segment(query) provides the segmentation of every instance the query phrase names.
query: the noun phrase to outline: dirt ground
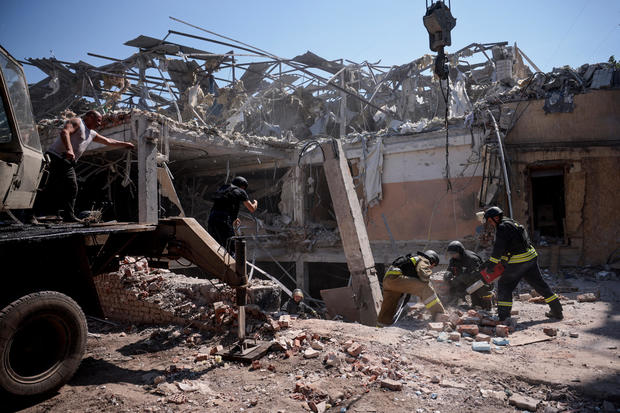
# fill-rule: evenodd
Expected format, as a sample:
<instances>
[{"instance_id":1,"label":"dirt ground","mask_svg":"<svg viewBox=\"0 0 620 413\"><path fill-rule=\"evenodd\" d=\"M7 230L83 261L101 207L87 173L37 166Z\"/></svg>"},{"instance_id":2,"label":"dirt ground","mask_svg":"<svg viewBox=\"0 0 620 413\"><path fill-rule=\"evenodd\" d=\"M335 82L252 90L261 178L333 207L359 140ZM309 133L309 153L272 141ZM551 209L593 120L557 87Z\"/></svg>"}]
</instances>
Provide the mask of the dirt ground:
<instances>
[{"instance_id":1,"label":"dirt ground","mask_svg":"<svg viewBox=\"0 0 620 413\"><path fill-rule=\"evenodd\" d=\"M235 338L233 334L221 335L203 333L177 326L149 326L113 325L89 319L88 351L79 370L70 382L54 394L35 399L10 400L3 403L5 411L48 412L302 412L310 411L346 412L490 412L523 410L546 412L566 411L583 412L620 412L620 280L603 281L587 278L570 280L570 285L579 287L579 292L563 294L565 319L559 322L551 322L543 315L548 306L525 301L515 301L513 309L519 311L516 331L509 336L510 346L491 346L491 353L476 353L465 338L457 342L438 342L436 332L429 332L428 319L420 318L421 308L416 304L410 314L393 327L377 328L337 321L315 320L293 320L290 326L272 334L293 346L286 351L271 351L254 367L208 355L213 345L230 344ZM600 290L600 299L595 302L578 302L575 298L580 292ZM534 407L514 407L508 400L516 395L528 396ZM381 386L386 377L402 384L401 390L391 390ZM361 344L362 352L356 358L346 353L352 342ZM549 337L542 331L545 326L558 328L557 336ZM334 366L325 365L324 358L333 352ZM304 351L310 357L312 345L318 354L317 358L304 358ZM522 345L513 345L539 338L548 340Z\"/></svg>"}]
</instances>

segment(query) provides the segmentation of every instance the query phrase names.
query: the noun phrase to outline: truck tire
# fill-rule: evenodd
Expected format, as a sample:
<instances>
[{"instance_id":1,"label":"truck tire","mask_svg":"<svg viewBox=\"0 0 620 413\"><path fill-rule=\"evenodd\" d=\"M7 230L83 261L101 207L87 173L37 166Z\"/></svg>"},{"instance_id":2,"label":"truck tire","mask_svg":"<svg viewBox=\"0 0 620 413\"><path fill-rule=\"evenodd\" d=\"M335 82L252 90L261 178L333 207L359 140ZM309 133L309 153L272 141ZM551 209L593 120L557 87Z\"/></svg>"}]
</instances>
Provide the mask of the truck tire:
<instances>
[{"instance_id":1,"label":"truck tire","mask_svg":"<svg viewBox=\"0 0 620 413\"><path fill-rule=\"evenodd\" d=\"M59 388L71 378L79 366L85 351L88 330L84 313L76 302L66 295L52 291L43 291L27 295L11 303L0 312L0 388L9 393L20 396L28 396L45 393Z\"/></svg>"}]
</instances>

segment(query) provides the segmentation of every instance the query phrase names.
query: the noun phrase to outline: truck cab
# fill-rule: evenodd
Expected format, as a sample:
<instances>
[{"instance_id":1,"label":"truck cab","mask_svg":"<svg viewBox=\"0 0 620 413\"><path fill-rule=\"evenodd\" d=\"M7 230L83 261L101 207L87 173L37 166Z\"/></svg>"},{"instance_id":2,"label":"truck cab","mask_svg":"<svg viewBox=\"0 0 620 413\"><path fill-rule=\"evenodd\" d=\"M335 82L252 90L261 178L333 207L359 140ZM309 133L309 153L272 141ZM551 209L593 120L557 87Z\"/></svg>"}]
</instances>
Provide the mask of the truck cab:
<instances>
[{"instance_id":1,"label":"truck cab","mask_svg":"<svg viewBox=\"0 0 620 413\"><path fill-rule=\"evenodd\" d=\"M21 66L5 49L0 46L0 196L0 211L16 209L28 209L32 208L40 181L43 173L44 160L39 137L33 114L27 83Z\"/></svg>"}]
</instances>

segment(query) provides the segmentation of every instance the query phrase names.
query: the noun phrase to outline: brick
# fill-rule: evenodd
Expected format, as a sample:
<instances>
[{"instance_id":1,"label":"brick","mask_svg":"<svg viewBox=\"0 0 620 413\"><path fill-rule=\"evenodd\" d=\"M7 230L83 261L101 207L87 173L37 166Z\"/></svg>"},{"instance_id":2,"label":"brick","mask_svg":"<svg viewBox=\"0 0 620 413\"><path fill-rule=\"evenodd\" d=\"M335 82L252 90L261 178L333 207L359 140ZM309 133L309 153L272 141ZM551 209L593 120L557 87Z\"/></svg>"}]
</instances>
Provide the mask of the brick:
<instances>
[{"instance_id":1,"label":"brick","mask_svg":"<svg viewBox=\"0 0 620 413\"><path fill-rule=\"evenodd\" d=\"M317 350L319 351L324 349L324 347L319 341L313 340L310 344L312 348L312 349Z\"/></svg>"},{"instance_id":2,"label":"brick","mask_svg":"<svg viewBox=\"0 0 620 413\"><path fill-rule=\"evenodd\" d=\"M348 348L346 349L347 353L354 357L357 357L362 351L362 346L358 343L354 343Z\"/></svg>"},{"instance_id":3,"label":"brick","mask_svg":"<svg viewBox=\"0 0 620 413\"><path fill-rule=\"evenodd\" d=\"M215 345L217 346L213 346L210 350L210 354L213 355L219 352L223 351L223 346L221 345Z\"/></svg>"},{"instance_id":4,"label":"brick","mask_svg":"<svg viewBox=\"0 0 620 413\"><path fill-rule=\"evenodd\" d=\"M319 351L317 351L313 349L309 348L311 349L306 349L303 354L303 357L307 359L313 358L317 358L320 354Z\"/></svg>"},{"instance_id":5,"label":"brick","mask_svg":"<svg viewBox=\"0 0 620 413\"><path fill-rule=\"evenodd\" d=\"M201 353L197 355L194 360L196 362L205 361L203 360L208 360L210 357L210 355L205 353Z\"/></svg>"},{"instance_id":6,"label":"brick","mask_svg":"<svg viewBox=\"0 0 620 413\"><path fill-rule=\"evenodd\" d=\"M584 293L586 294L581 294L577 296L577 300L580 302L593 302L598 300L598 294L590 293Z\"/></svg>"},{"instance_id":7,"label":"brick","mask_svg":"<svg viewBox=\"0 0 620 413\"><path fill-rule=\"evenodd\" d=\"M486 326L490 326L494 327L502 323L498 320L485 317L486 318L482 318L480 324Z\"/></svg>"},{"instance_id":8,"label":"brick","mask_svg":"<svg viewBox=\"0 0 620 413\"><path fill-rule=\"evenodd\" d=\"M278 321L280 328L287 328L290 326L291 320L290 315L284 315L280 316Z\"/></svg>"},{"instance_id":9,"label":"brick","mask_svg":"<svg viewBox=\"0 0 620 413\"><path fill-rule=\"evenodd\" d=\"M457 326L457 331L462 334L466 333L472 336L476 336L479 332L479 328L477 325L473 324L462 324Z\"/></svg>"},{"instance_id":10,"label":"brick","mask_svg":"<svg viewBox=\"0 0 620 413\"><path fill-rule=\"evenodd\" d=\"M547 335L552 337L557 335L558 331L558 329L557 328L549 327L545 327L544 329L543 327L543 332Z\"/></svg>"},{"instance_id":11,"label":"brick","mask_svg":"<svg viewBox=\"0 0 620 413\"><path fill-rule=\"evenodd\" d=\"M435 331L439 331L439 332L443 331L444 325L444 323L442 322L432 322L428 324L430 330Z\"/></svg>"},{"instance_id":12,"label":"brick","mask_svg":"<svg viewBox=\"0 0 620 413\"><path fill-rule=\"evenodd\" d=\"M478 334L477 336L476 334L475 341L478 342L490 342L491 338L491 337L485 334Z\"/></svg>"},{"instance_id":13,"label":"brick","mask_svg":"<svg viewBox=\"0 0 620 413\"><path fill-rule=\"evenodd\" d=\"M389 379L383 379L382 381L381 379L380 387L382 388L386 388L390 390L397 391L401 391L402 389L402 384L401 382Z\"/></svg>"},{"instance_id":14,"label":"brick","mask_svg":"<svg viewBox=\"0 0 620 413\"><path fill-rule=\"evenodd\" d=\"M507 337L509 334L509 327L505 325L500 325L502 324L495 326L495 334L499 337Z\"/></svg>"},{"instance_id":15,"label":"brick","mask_svg":"<svg viewBox=\"0 0 620 413\"><path fill-rule=\"evenodd\" d=\"M253 360L251 364L251 369L253 370L257 370L261 368L261 364L259 360Z\"/></svg>"},{"instance_id":16,"label":"brick","mask_svg":"<svg viewBox=\"0 0 620 413\"><path fill-rule=\"evenodd\" d=\"M579 333L573 332L569 332L569 336L572 338L577 338L579 337Z\"/></svg>"},{"instance_id":17,"label":"brick","mask_svg":"<svg viewBox=\"0 0 620 413\"><path fill-rule=\"evenodd\" d=\"M519 315L519 310L511 310L511 313L509 314L514 315Z\"/></svg>"},{"instance_id":18,"label":"brick","mask_svg":"<svg viewBox=\"0 0 620 413\"><path fill-rule=\"evenodd\" d=\"M468 317L482 318L481 317L480 315L476 310L472 309L471 309L466 312L466 313Z\"/></svg>"},{"instance_id":19,"label":"brick","mask_svg":"<svg viewBox=\"0 0 620 413\"><path fill-rule=\"evenodd\" d=\"M479 333L485 334L491 336L495 334L495 327L487 326L480 326L479 329Z\"/></svg>"},{"instance_id":20,"label":"brick","mask_svg":"<svg viewBox=\"0 0 620 413\"><path fill-rule=\"evenodd\" d=\"M449 340L456 342L460 341L461 335L459 332L453 332L449 334Z\"/></svg>"},{"instance_id":21,"label":"brick","mask_svg":"<svg viewBox=\"0 0 620 413\"><path fill-rule=\"evenodd\" d=\"M459 324L474 324L479 325L481 320L480 318L476 317L471 317L467 316L465 317L461 317L461 320Z\"/></svg>"}]
</instances>

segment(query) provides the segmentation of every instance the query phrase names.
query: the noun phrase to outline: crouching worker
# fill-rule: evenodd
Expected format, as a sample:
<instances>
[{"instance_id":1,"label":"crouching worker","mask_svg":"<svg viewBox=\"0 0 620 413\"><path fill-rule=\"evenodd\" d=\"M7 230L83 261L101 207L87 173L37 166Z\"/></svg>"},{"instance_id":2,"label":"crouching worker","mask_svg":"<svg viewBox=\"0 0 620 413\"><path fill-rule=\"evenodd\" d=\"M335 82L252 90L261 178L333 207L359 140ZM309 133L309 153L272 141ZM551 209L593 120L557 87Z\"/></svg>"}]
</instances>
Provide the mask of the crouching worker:
<instances>
[{"instance_id":1,"label":"crouching worker","mask_svg":"<svg viewBox=\"0 0 620 413\"><path fill-rule=\"evenodd\" d=\"M383 280L383 301L380 312L378 316L378 322L382 325L388 325L393 324L395 315L398 310L398 306L400 299L403 294L408 294L418 296L434 317L438 314L445 312L444 307L435 292L430 282L430 278L432 274L431 268L435 267L439 262L439 255L434 251L428 250L423 253L419 252L414 256L409 255L397 258L388 269Z\"/></svg>"},{"instance_id":2,"label":"crouching worker","mask_svg":"<svg viewBox=\"0 0 620 413\"><path fill-rule=\"evenodd\" d=\"M285 302L281 309L282 311L287 313L291 315L296 315L300 318L305 318L314 317L318 318L318 313L313 309L309 306L303 302L304 297L303 293L301 289L295 289L293 293L291 298Z\"/></svg>"},{"instance_id":3,"label":"crouching worker","mask_svg":"<svg viewBox=\"0 0 620 413\"><path fill-rule=\"evenodd\" d=\"M450 258L447 270L447 280L450 286L450 296L458 298L464 298L467 294L466 289L480 279L480 269L483 262L482 258L472 251L465 249L461 242L457 241L452 241L448 246L446 255ZM471 306L479 306L486 310L491 310L493 305L493 285L485 285L471 294Z\"/></svg>"}]
</instances>

